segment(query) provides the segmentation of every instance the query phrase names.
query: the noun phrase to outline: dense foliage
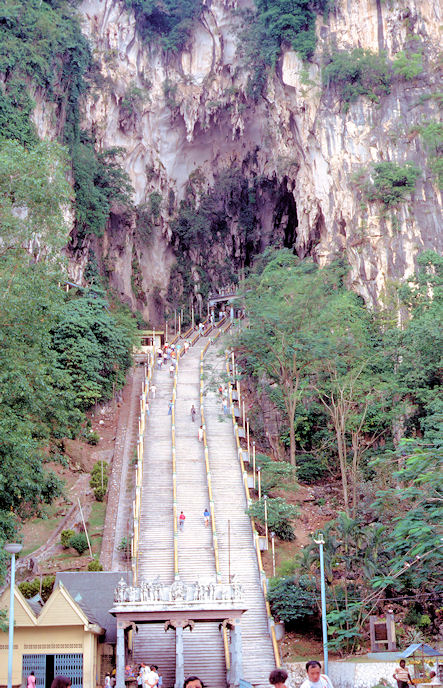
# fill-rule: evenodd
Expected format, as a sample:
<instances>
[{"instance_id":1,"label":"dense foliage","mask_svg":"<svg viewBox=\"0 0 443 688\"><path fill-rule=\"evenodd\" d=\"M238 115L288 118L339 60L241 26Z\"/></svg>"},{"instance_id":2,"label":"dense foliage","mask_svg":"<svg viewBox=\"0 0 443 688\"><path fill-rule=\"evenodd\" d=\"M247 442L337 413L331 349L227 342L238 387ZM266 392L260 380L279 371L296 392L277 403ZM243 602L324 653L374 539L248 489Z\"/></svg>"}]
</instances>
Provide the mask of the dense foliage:
<instances>
[{"instance_id":1,"label":"dense foliage","mask_svg":"<svg viewBox=\"0 0 443 688\"><path fill-rule=\"evenodd\" d=\"M241 19L238 50L245 67L249 72L247 87L247 95L256 102L263 93L267 82L267 73L269 68L274 69L283 47L289 47L297 51L301 58L306 60L312 57L316 47L316 35L315 28L317 13L321 12L326 13L333 3L328 0L255 0L256 12L246 11L240 14Z\"/></svg>"},{"instance_id":2,"label":"dense foliage","mask_svg":"<svg viewBox=\"0 0 443 688\"><path fill-rule=\"evenodd\" d=\"M413 162L408 162L403 165L388 161L384 161L379 163L374 164L370 169L364 168L354 175L353 180L362 193L365 200L371 202L378 202L382 204L385 209L393 208L405 201L408 195L414 191L416 182L421 175L421 171Z\"/></svg>"},{"instance_id":3,"label":"dense foliage","mask_svg":"<svg viewBox=\"0 0 443 688\"><path fill-rule=\"evenodd\" d=\"M325 568L328 581L328 622L331 645L340 650L357 648L370 615L383 610L386 603L402 613L410 600L411 617L422 631L438 633L442 590L439 578L443 551L439 526L442 516L441 454L443 441L441 417L443 406L442 377L443 259L429 250L419 257L416 274L397 290L396 308L402 313L403 327L398 327L399 315L391 303L385 311L370 313L361 301L345 287L346 270L337 263L321 270L309 261L299 261L287 251L267 253L245 283L244 300L250 324L237 338L237 349L244 375L267 409L273 406L280 414L283 457L288 436L292 435L290 455L304 460L302 465L310 483L318 480L315 470L341 478L341 496L330 501L340 513L323 526L325 541ZM314 544L305 548L297 559L282 567L282 576L294 571L296 578L277 580L269 596L275 612L291 622L291 609L300 614L318 599L315 584L307 598L293 600L291 582L304 575L318 575L318 547ZM270 486L270 500L287 479L278 472ZM263 500L254 504L250 511L263 520Z\"/></svg>"},{"instance_id":4,"label":"dense foliage","mask_svg":"<svg viewBox=\"0 0 443 688\"><path fill-rule=\"evenodd\" d=\"M6 0L0 11L0 72L5 76L0 93L0 139L13 139L26 146L30 155L35 147L37 158L39 144L31 117L35 104L30 92L30 82L40 90L36 94L53 103L54 114L60 121L58 132L60 140L67 145L74 178L75 210L78 229L77 235L80 239L87 233L101 234L109 214L111 199L129 205L131 190L127 176L116 162L117 150L105 151L97 156L92 144L80 130L79 98L87 90L86 77L92 63L88 42L82 34L75 10L67 0L56 2L34 0L24 3Z\"/></svg>"},{"instance_id":5,"label":"dense foliage","mask_svg":"<svg viewBox=\"0 0 443 688\"><path fill-rule=\"evenodd\" d=\"M443 123L435 120L432 120L423 122L418 129L423 140L428 154L428 165L435 176L440 189L443 189Z\"/></svg>"},{"instance_id":6,"label":"dense foliage","mask_svg":"<svg viewBox=\"0 0 443 688\"><path fill-rule=\"evenodd\" d=\"M0 10L0 186L1 208L0 288L2 295L0 305L0 542L16 537L20 521L39 511L42 503L50 503L63 489L54 471L46 469L45 463L60 453L62 438L78 433L87 407L95 401L109 397L114 387L121 385L130 360L132 326L127 315L108 303L104 295L84 293L80 298L64 293L60 284L65 280L60 249L66 244L68 229L65 217L73 199L68 180L72 166L76 199L77 238L92 231L98 234L103 230L113 200L129 204L129 183L116 161L117 151L107 151L97 156L91 143L80 130L79 99L86 88L85 78L91 65L91 56L72 3L65 1L30 0L26 3L4 0ZM60 125L57 132L66 149L55 143L39 142L31 117L35 104L31 92L49 102ZM6 556L0 545L0 564L2 571Z\"/></svg>"},{"instance_id":7,"label":"dense foliage","mask_svg":"<svg viewBox=\"0 0 443 688\"><path fill-rule=\"evenodd\" d=\"M77 227L77 236L83 236L90 233L100 236L103 232L110 213L111 201L117 201L127 206L131 206L131 197L132 189L127 175L116 161L119 151L118 149L109 149L97 155L91 143L79 141L74 144L72 151L72 161L74 176L75 203Z\"/></svg>"},{"instance_id":8,"label":"dense foliage","mask_svg":"<svg viewBox=\"0 0 443 688\"><path fill-rule=\"evenodd\" d=\"M334 89L339 95L345 111L348 109L350 103L354 102L360 96L365 96L376 103L381 96L390 92L392 76L390 67L384 54L378 54L360 48L356 48L351 51L339 50L332 53L322 73L323 83L325 87Z\"/></svg>"},{"instance_id":9,"label":"dense foliage","mask_svg":"<svg viewBox=\"0 0 443 688\"><path fill-rule=\"evenodd\" d=\"M0 71L5 78L0 99L0 120L2 124L0 136L16 139L25 144L32 144L36 142L35 132L28 118L34 105L29 92L29 77L33 84L41 88L46 98L53 101L56 112L66 109L69 132L68 140L73 140L78 122L78 99L85 88L84 75L90 64L91 59L87 41L82 34L72 6L67 2L52 2L37 0L28 0L24 3L13 0L5 0L0 10Z\"/></svg>"},{"instance_id":10,"label":"dense foliage","mask_svg":"<svg viewBox=\"0 0 443 688\"><path fill-rule=\"evenodd\" d=\"M291 522L298 514L298 508L289 504L282 498L266 498L267 519L269 531L273 531L280 539L288 541L294 540L295 536ZM248 511L251 516L265 525L265 497L260 500L253 502Z\"/></svg>"},{"instance_id":11,"label":"dense foliage","mask_svg":"<svg viewBox=\"0 0 443 688\"><path fill-rule=\"evenodd\" d=\"M42 503L49 503L61 492L62 486L54 471L46 470L45 463L59 453L61 438L78 433L86 408L95 401L110 397L114 387L121 385L130 362L133 326L128 315L108 303L102 294L83 292L80 297L67 294L61 287L64 277L59 250L66 240L66 227L63 217L63 208L69 198L69 187L66 181L66 155L58 144L38 143L28 151L16 141L1 141L0 146L0 181L2 241L0 255L0 395L0 542L15 536L19 521L39 512Z\"/></svg>"},{"instance_id":12,"label":"dense foliage","mask_svg":"<svg viewBox=\"0 0 443 688\"><path fill-rule=\"evenodd\" d=\"M137 28L142 37L147 42L151 42L155 37L160 37L164 48L173 52L181 50L188 39L193 22L199 15L203 5L202 0L124 0L126 7L133 9L137 20Z\"/></svg>"},{"instance_id":13,"label":"dense foliage","mask_svg":"<svg viewBox=\"0 0 443 688\"><path fill-rule=\"evenodd\" d=\"M268 593L268 599L271 606L272 614L285 624L286 631L301 623L312 622L312 617L318 616L318 608L316 590L316 581L314 577L303 575L296 578L292 576L273 579L271 582Z\"/></svg>"}]
</instances>

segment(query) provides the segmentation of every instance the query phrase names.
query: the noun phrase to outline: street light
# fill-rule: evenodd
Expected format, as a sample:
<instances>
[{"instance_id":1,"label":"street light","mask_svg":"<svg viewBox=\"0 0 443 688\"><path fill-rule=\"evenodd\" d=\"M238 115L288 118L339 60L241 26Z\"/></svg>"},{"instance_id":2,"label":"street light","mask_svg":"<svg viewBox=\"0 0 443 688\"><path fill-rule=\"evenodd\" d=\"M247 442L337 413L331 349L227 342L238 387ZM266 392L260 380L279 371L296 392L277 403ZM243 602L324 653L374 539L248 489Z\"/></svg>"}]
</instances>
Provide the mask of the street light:
<instances>
[{"instance_id":1,"label":"street light","mask_svg":"<svg viewBox=\"0 0 443 688\"><path fill-rule=\"evenodd\" d=\"M13 649L14 619L14 598L15 576L15 555L22 551L23 545L18 543L7 543L4 547L5 550L12 555L11 564L10 602L9 617L9 629L8 652L8 682L7 684L8 688L12 688L12 671Z\"/></svg>"},{"instance_id":2,"label":"street light","mask_svg":"<svg viewBox=\"0 0 443 688\"><path fill-rule=\"evenodd\" d=\"M275 547L274 543L275 537L275 532L273 531L271 531L270 536L271 534L272 550L272 560L273 574L274 579L275 577Z\"/></svg>"},{"instance_id":3,"label":"street light","mask_svg":"<svg viewBox=\"0 0 443 688\"><path fill-rule=\"evenodd\" d=\"M268 496L264 495L264 509L265 529L266 549L268 549L268 521L267 502Z\"/></svg>"},{"instance_id":4,"label":"street light","mask_svg":"<svg viewBox=\"0 0 443 688\"><path fill-rule=\"evenodd\" d=\"M327 634L326 611L325 581L324 572L324 565L323 546L325 542L323 533L319 532L317 538L313 538L315 543L319 545L320 563L321 593L322 621L323 650L324 658L324 673L328 675L328 641Z\"/></svg>"},{"instance_id":5,"label":"street light","mask_svg":"<svg viewBox=\"0 0 443 688\"><path fill-rule=\"evenodd\" d=\"M261 497L261 466L257 466L258 482L258 498L260 501Z\"/></svg>"}]
</instances>

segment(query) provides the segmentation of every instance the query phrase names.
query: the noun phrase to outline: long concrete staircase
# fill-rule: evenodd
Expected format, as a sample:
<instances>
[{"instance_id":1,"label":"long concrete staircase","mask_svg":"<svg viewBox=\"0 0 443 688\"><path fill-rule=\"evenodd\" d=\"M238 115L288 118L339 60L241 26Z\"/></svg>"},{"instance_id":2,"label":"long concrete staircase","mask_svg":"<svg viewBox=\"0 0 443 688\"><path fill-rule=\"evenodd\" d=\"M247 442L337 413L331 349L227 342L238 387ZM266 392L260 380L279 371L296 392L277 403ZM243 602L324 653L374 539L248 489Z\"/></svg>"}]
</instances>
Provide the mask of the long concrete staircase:
<instances>
[{"instance_id":1,"label":"long concrete staircase","mask_svg":"<svg viewBox=\"0 0 443 688\"><path fill-rule=\"evenodd\" d=\"M246 503L230 418L221 416L221 406L217 393L207 389L204 405L222 578L223 583L228 581L229 571L243 586L243 593L248 609L242 620L243 678L260 688L268 685L267 677L275 664L249 519L245 513ZM200 353L207 340L200 339L179 362L175 418L176 446L177 506L186 516L183 532L178 532L178 563L180 579L192 583L199 577L215 577L215 561L211 528L204 525L203 511L209 504L203 445L198 439L198 429L201 422L199 412ZM174 580L173 531L173 496L171 418L168 414L168 403L172 395L173 382L167 369L155 370L154 381L157 389L155 398L150 400L150 413L147 424L145 438L139 567L139 577L152 579L158 576L161 582L170 583ZM222 637L216 622L196 623L192 632L186 628L184 632L185 675L198 675L209 688L226 688L226 670ZM139 628L134 640L133 661L157 664L163 677L163 687L173 688L175 675L175 637L173 631L164 631L163 624L148 624ZM216 356L216 345L207 355L211 365L222 372L224 361ZM193 403L197 411L197 418L192 422L190 411ZM230 527L230 549L228 545L228 520Z\"/></svg>"},{"instance_id":2,"label":"long concrete staircase","mask_svg":"<svg viewBox=\"0 0 443 688\"><path fill-rule=\"evenodd\" d=\"M228 570L242 584L244 601L247 609L242 618L243 676L248 682L258 686L267 686L269 673L276 666L269 631L265 603L261 586L255 550L253 546L251 522L246 512L247 506L233 432L231 419L223 415L218 395L208 390L205 399L205 416L215 509L221 571L224 579L228 580ZM209 350L206 360L210 365L213 372L218 370L222 374L224 370L224 361L217 357L217 348Z\"/></svg>"}]
</instances>

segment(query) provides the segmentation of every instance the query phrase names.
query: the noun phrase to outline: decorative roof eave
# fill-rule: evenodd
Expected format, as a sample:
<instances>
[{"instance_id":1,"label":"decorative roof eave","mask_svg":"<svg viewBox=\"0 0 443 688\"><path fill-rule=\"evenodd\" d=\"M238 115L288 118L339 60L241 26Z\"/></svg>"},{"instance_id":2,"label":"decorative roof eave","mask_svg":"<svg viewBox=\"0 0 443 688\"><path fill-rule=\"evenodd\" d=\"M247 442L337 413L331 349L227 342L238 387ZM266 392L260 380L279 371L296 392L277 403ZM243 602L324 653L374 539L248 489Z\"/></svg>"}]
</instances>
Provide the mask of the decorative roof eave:
<instances>
[{"instance_id":1,"label":"decorative roof eave","mask_svg":"<svg viewBox=\"0 0 443 688\"><path fill-rule=\"evenodd\" d=\"M96 635L102 635L105 633L105 629L102 628L102 627L95 623L89 623L85 625L84 624L84 628L85 632L90 632Z\"/></svg>"}]
</instances>

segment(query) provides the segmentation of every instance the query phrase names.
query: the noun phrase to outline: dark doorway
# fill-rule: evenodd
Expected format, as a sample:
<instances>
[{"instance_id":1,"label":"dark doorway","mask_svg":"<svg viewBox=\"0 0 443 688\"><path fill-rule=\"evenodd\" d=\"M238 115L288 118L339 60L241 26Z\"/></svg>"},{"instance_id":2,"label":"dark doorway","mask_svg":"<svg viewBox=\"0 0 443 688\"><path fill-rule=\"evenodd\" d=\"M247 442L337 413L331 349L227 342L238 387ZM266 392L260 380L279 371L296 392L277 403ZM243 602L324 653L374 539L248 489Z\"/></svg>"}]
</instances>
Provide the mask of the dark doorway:
<instances>
[{"instance_id":1,"label":"dark doorway","mask_svg":"<svg viewBox=\"0 0 443 688\"><path fill-rule=\"evenodd\" d=\"M46 655L46 664L45 687L49 688L51 685L55 675L54 672L54 655Z\"/></svg>"}]
</instances>

